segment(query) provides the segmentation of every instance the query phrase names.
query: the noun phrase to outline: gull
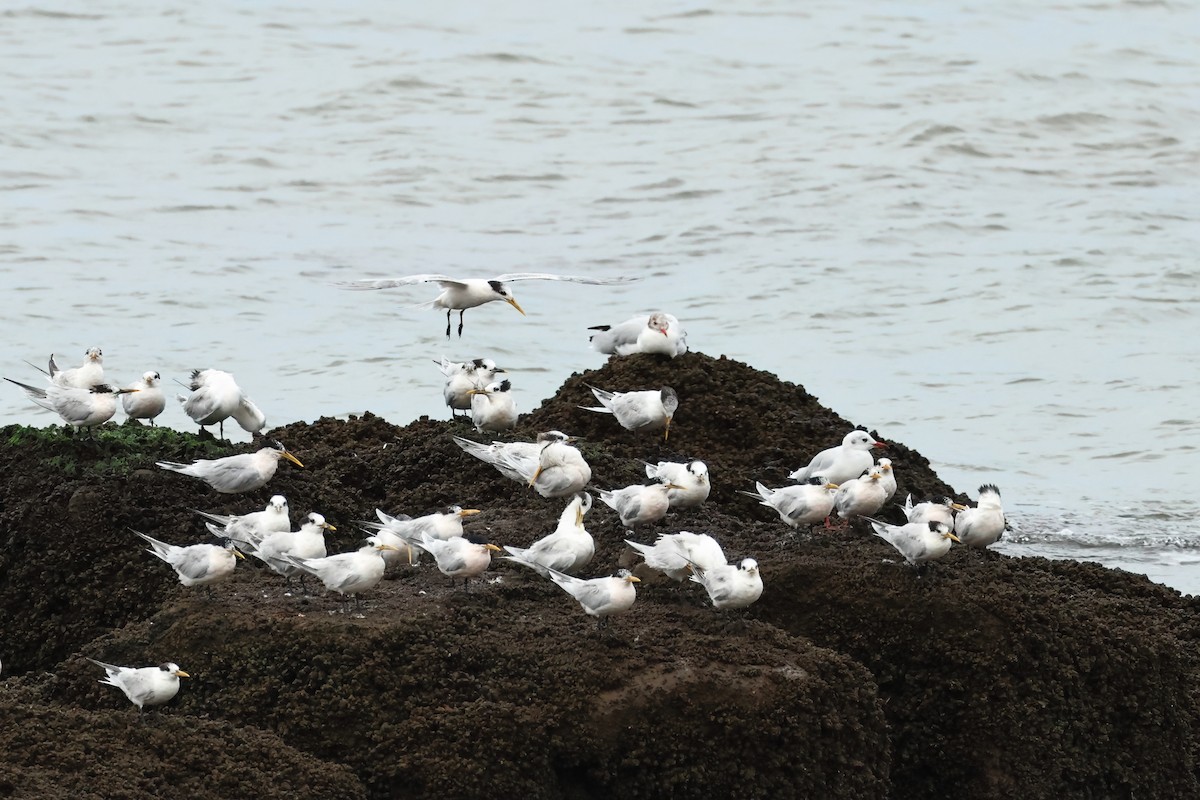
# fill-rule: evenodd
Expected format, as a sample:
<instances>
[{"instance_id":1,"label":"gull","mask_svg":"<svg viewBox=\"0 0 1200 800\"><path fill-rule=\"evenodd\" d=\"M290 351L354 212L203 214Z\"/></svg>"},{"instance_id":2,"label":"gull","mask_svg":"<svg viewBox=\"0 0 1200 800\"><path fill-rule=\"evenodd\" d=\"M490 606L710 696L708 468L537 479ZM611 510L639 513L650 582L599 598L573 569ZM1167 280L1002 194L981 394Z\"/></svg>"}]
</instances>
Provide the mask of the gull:
<instances>
[{"instance_id":1,"label":"gull","mask_svg":"<svg viewBox=\"0 0 1200 800\"><path fill-rule=\"evenodd\" d=\"M828 519L835 502L835 493L839 488L838 484L829 483L821 476L814 476L803 484L775 489L771 489L757 481L755 485L757 494L743 491L740 493L760 500L761 505L774 509L779 515L782 521L794 528Z\"/></svg>"},{"instance_id":2,"label":"gull","mask_svg":"<svg viewBox=\"0 0 1200 800\"><path fill-rule=\"evenodd\" d=\"M386 566L382 553L386 551L393 551L397 549L388 543L366 545L352 552L317 558L307 558L289 554L282 556L286 561L321 580L327 590L354 597L356 607L359 606L359 594L375 587L383 577Z\"/></svg>"},{"instance_id":3,"label":"gull","mask_svg":"<svg viewBox=\"0 0 1200 800\"><path fill-rule=\"evenodd\" d=\"M572 574L583 568L593 558L595 547L593 537L588 533L583 524L584 518L591 505L591 496L585 492L581 492L572 499L560 517L556 530L534 543L528 548L505 546L504 550L511 554L504 558L521 562L548 577L548 570L552 569L562 573Z\"/></svg>"},{"instance_id":4,"label":"gull","mask_svg":"<svg viewBox=\"0 0 1200 800\"><path fill-rule=\"evenodd\" d=\"M537 280L560 281L598 285L611 285L627 283L639 279L634 277L595 278L544 273L511 273L498 276L492 279L459 279L439 274L421 274L392 279L363 280L335 283L341 288L357 290L373 290L412 285L427 282L437 282L443 290L436 298L422 305L447 311L446 337L451 338L451 313L457 309L459 315L458 334L461 338L463 327L463 314L465 310L495 301L505 301L525 316L524 311L514 298L506 283L525 280Z\"/></svg>"},{"instance_id":5,"label":"gull","mask_svg":"<svg viewBox=\"0 0 1200 800\"><path fill-rule=\"evenodd\" d=\"M905 559L908 564L918 568L928 562L942 557L949 551L952 541L960 541L946 523L932 520L923 522L910 522L903 526L896 526L868 517L864 517L870 522L875 534L891 544Z\"/></svg>"},{"instance_id":6,"label":"gull","mask_svg":"<svg viewBox=\"0 0 1200 800\"><path fill-rule=\"evenodd\" d=\"M631 431L651 431L664 430L664 441L668 439L671 420L679 404L677 393L670 387L654 390L627 392L610 392L585 384L593 393L602 407L593 407L579 406L585 410L613 414L622 427Z\"/></svg>"},{"instance_id":7,"label":"gull","mask_svg":"<svg viewBox=\"0 0 1200 800\"><path fill-rule=\"evenodd\" d=\"M127 387L129 391L121 397L123 409L129 419L147 419L151 426L155 425L154 419L164 411L166 403L165 395L159 386L160 374L155 371L146 371L140 380Z\"/></svg>"},{"instance_id":8,"label":"gull","mask_svg":"<svg viewBox=\"0 0 1200 800\"><path fill-rule=\"evenodd\" d=\"M160 705L169 701L176 695L179 689L179 678L191 677L175 663L169 662L156 666L137 668L114 665L88 658L88 660L107 671L106 678L98 682L119 688L125 695L141 711L145 705L151 706Z\"/></svg>"},{"instance_id":9,"label":"gull","mask_svg":"<svg viewBox=\"0 0 1200 800\"><path fill-rule=\"evenodd\" d=\"M877 467L872 467L865 476L846 481L840 485L833 500L840 518L847 519L854 516L865 516L877 513L886 501L886 494L882 481L882 471Z\"/></svg>"},{"instance_id":10,"label":"gull","mask_svg":"<svg viewBox=\"0 0 1200 800\"><path fill-rule=\"evenodd\" d=\"M497 374L506 373L504 369L497 366L493 360L488 358L474 360L466 362L451 362L443 356L439 364L442 374L446 378L443 393L446 404L451 410L453 419L456 411L469 411L472 406L472 390L484 388L493 381Z\"/></svg>"},{"instance_id":11,"label":"gull","mask_svg":"<svg viewBox=\"0 0 1200 800\"><path fill-rule=\"evenodd\" d=\"M231 539L224 539L224 545L204 544L197 544L184 547L166 543L134 530L135 534L152 546L146 550L173 568L177 574L181 584L187 587L208 585L224 580L233 574L237 559L245 557L236 548Z\"/></svg>"},{"instance_id":12,"label":"gull","mask_svg":"<svg viewBox=\"0 0 1200 800\"><path fill-rule=\"evenodd\" d=\"M615 326L605 325L593 326L588 329L598 332L589 336L592 347L600 353L623 356L638 353L655 353L673 358L687 352L686 333L675 316L664 312L656 312L649 315L637 315Z\"/></svg>"},{"instance_id":13,"label":"gull","mask_svg":"<svg viewBox=\"0 0 1200 800\"><path fill-rule=\"evenodd\" d=\"M621 569L614 576L590 579L586 580L568 575L556 570L548 569L545 574L565 591L574 597L586 614L597 618L597 628L605 627L609 616L626 612L631 608L636 598L636 591L632 584L641 581L627 570Z\"/></svg>"},{"instance_id":14,"label":"gull","mask_svg":"<svg viewBox=\"0 0 1200 800\"><path fill-rule=\"evenodd\" d=\"M177 395L179 401L190 418L202 427L213 424L219 424L219 434L223 438L223 421L232 416L244 430L253 433L265 428L265 417L255 404L247 398L230 373L213 369L193 370L189 387L193 391L189 396Z\"/></svg>"},{"instance_id":15,"label":"gull","mask_svg":"<svg viewBox=\"0 0 1200 800\"><path fill-rule=\"evenodd\" d=\"M277 442L275 447L264 447L253 453L240 454L212 460L200 459L191 464L164 461L156 462L158 467L204 480L218 492L230 494L252 491L262 487L274 476L280 460L285 459L301 467L301 462Z\"/></svg>"},{"instance_id":16,"label":"gull","mask_svg":"<svg viewBox=\"0 0 1200 800\"><path fill-rule=\"evenodd\" d=\"M664 534L659 536L654 545L645 545L626 539L625 543L643 556L646 566L659 571L676 581L682 581L691 575L694 565L704 569L714 569L726 565L726 558L719 543L712 537L706 534L698 534L686 531L682 531L676 534Z\"/></svg>"},{"instance_id":17,"label":"gull","mask_svg":"<svg viewBox=\"0 0 1200 800\"><path fill-rule=\"evenodd\" d=\"M196 512L210 521L205 524L214 534L228 538L252 551L257 549L262 539L271 533L291 530L288 503L284 495L273 495L264 510L247 513L243 515L222 515L196 510ZM219 528L211 524L214 522L223 527Z\"/></svg>"},{"instance_id":18,"label":"gull","mask_svg":"<svg viewBox=\"0 0 1200 800\"><path fill-rule=\"evenodd\" d=\"M706 464L698 459L686 463L670 462L646 463L646 473L649 478L664 483L671 483L681 488L669 490L668 497L670 507L674 509L685 509L696 508L703 504L709 495L711 487Z\"/></svg>"},{"instance_id":19,"label":"gull","mask_svg":"<svg viewBox=\"0 0 1200 800\"><path fill-rule=\"evenodd\" d=\"M691 581L701 584L707 592L715 608L728 608L735 609L744 608L755 602L762 595L763 585L757 562L752 558L745 558L738 565L724 564L711 568L694 565Z\"/></svg>"},{"instance_id":20,"label":"gull","mask_svg":"<svg viewBox=\"0 0 1200 800\"><path fill-rule=\"evenodd\" d=\"M1001 503L999 489L993 484L986 484L979 487L979 500L976 508L966 508L959 513L954 524L955 531L962 543L978 549L984 549L999 540L1004 533L1006 521Z\"/></svg>"},{"instance_id":21,"label":"gull","mask_svg":"<svg viewBox=\"0 0 1200 800\"><path fill-rule=\"evenodd\" d=\"M104 383L102 350L98 347L93 347L85 351L85 360L80 367L65 370L61 370L55 362L53 353L50 357L47 374L53 384L63 387L85 389Z\"/></svg>"},{"instance_id":22,"label":"gull","mask_svg":"<svg viewBox=\"0 0 1200 800\"><path fill-rule=\"evenodd\" d=\"M954 523L954 511L962 511L966 507L945 496L934 498L933 500L920 503L914 506L911 501L911 494L909 494L902 508L908 522L925 522L934 521L941 522L953 528Z\"/></svg>"},{"instance_id":23,"label":"gull","mask_svg":"<svg viewBox=\"0 0 1200 800\"><path fill-rule=\"evenodd\" d=\"M407 551L410 563L416 563L410 548L419 547L422 535L427 534L437 539L446 540L464 535L463 522L465 518L482 512L478 509L464 509L456 504L441 511L414 518L407 515L390 515L379 509L375 510L380 522L360 521L359 525L375 533L367 539L375 544L390 544L395 552L386 552L383 556L389 567L398 563L400 549Z\"/></svg>"},{"instance_id":24,"label":"gull","mask_svg":"<svg viewBox=\"0 0 1200 800\"><path fill-rule=\"evenodd\" d=\"M517 410L511 391L511 383L507 380L493 382L482 388L471 389L471 417L477 432L497 432L510 429L516 426Z\"/></svg>"},{"instance_id":25,"label":"gull","mask_svg":"<svg viewBox=\"0 0 1200 800\"><path fill-rule=\"evenodd\" d=\"M500 552L500 548L478 537L456 537L444 540L423 533L418 546L433 555L440 571L451 579L451 585L455 578L463 578L465 584L468 579L482 574L490 565L492 551Z\"/></svg>"},{"instance_id":26,"label":"gull","mask_svg":"<svg viewBox=\"0 0 1200 800\"><path fill-rule=\"evenodd\" d=\"M86 389L51 384L43 389L6 378L10 382L22 388L34 403L57 414L68 424L77 429L87 429L90 435L91 429L108 421L116 413L116 396L138 391L134 389L115 389L105 384L98 384Z\"/></svg>"},{"instance_id":27,"label":"gull","mask_svg":"<svg viewBox=\"0 0 1200 800\"><path fill-rule=\"evenodd\" d=\"M875 464L870 452L872 447L886 447L885 443L877 441L866 432L857 429L847 433L840 446L829 448L818 453L807 466L797 469L788 476L794 480L803 481L811 477L820 475L830 482L839 484L860 476Z\"/></svg>"},{"instance_id":28,"label":"gull","mask_svg":"<svg viewBox=\"0 0 1200 800\"><path fill-rule=\"evenodd\" d=\"M897 482L891 460L886 458L880 458L877 464L883 474L881 482L885 490L886 500L890 500L894 495L897 489Z\"/></svg>"},{"instance_id":29,"label":"gull","mask_svg":"<svg viewBox=\"0 0 1200 800\"><path fill-rule=\"evenodd\" d=\"M643 525L659 521L664 518L669 509L668 493L672 489L681 489L678 485L670 483L658 483L649 485L633 485L614 491L599 490L599 494L601 501L618 512L623 526L634 530Z\"/></svg>"},{"instance_id":30,"label":"gull","mask_svg":"<svg viewBox=\"0 0 1200 800\"><path fill-rule=\"evenodd\" d=\"M304 586L304 571L288 560L287 556L308 559L324 558L327 554L324 536L325 531L336 531L335 527L328 523L322 515L314 512L307 515L305 521L297 531L277 531L264 537L254 555L265 563L275 572L289 580L293 577L300 577L302 590Z\"/></svg>"}]
</instances>

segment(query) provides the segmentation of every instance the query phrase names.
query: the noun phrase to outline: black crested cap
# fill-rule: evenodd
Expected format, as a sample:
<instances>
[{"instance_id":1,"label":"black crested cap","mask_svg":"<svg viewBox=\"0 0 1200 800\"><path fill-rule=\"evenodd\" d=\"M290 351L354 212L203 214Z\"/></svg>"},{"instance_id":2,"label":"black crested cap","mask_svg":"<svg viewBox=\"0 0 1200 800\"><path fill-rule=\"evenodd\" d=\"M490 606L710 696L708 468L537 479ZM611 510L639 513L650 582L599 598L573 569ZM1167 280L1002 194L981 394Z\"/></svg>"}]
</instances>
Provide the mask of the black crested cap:
<instances>
[{"instance_id":1,"label":"black crested cap","mask_svg":"<svg viewBox=\"0 0 1200 800\"><path fill-rule=\"evenodd\" d=\"M165 662L158 665L158 668L163 671L168 673L173 672L172 668L172 664Z\"/></svg>"},{"instance_id":2,"label":"black crested cap","mask_svg":"<svg viewBox=\"0 0 1200 800\"><path fill-rule=\"evenodd\" d=\"M814 476L806 480L808 484L813 485L821 486L826 482L824 478L819 476Z\"/></svg>"},{"instance_id":3,"label":"black crested cap","mask_svg":"<svg viewBox=\"0 0 1200 800\"><path fill-rule=\"evenodd\" d=\"M472 533L468 534L464 534L463 538L464 538L474 544L481 545L486 545L490 543L488 537L479 533Z\"/></svg>"},{"instance_id":4,"label":"black crested cap","mask_svg":"<svg viewBox=\"0 0 1200 800\"><path fill-rule=\"evenodd\" d=\"M499 294L504 294L504 285L501 281L495 280L489 280L488 283L493 290Z\"/></svg>"},{"instance_id":5,"label":"black crested cap","mask_svg":"<svg viewBox=\"0 0 1200 800\"><path fill-rule=\"evenodd\" d=\"M506 379L499 384L499 391L506 392L511 390L511 385L510 381Z\"/></svg>"},{"instance_id":6,"label":"black crested cap","mask_svg":"<svg viewBox=\"0 0 1200 800\"><path fill-rule=\"evenodd\" d=\"M102 383L93 385L90 390L93 393L112 393L114 390L110 385Z\"/></svg>"},{"instance_id":7,"label":"black crested cap","mask_svg":"<svg viewBox=\"0 0 1200 800\"><path fill-rule=\"evenodd\" d=\"M936 521L931 520L927 522L930 532L938 532L940 527L943 523Z\"/></svg>"},{"instance_id":8,"label":"black crested cap","mask_svg":"<svg viewBox=\"0 0 1200 800\"><path fill-rule=\"evenodd\" d=\"M990 492L995 493L998 497L1000 493L999 489L993 484L985 484L981 486L980 485L979 490L980 494Z\"/></svg>"}]
</instances>

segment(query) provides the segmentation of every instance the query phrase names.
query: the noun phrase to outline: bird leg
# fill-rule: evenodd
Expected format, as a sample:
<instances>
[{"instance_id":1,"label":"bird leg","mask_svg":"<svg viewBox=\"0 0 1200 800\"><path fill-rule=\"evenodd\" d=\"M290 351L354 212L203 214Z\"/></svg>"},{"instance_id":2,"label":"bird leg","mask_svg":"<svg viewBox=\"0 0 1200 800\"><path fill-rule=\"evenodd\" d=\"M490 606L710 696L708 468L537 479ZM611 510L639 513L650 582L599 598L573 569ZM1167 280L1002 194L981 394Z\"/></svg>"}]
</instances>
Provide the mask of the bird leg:
<instances>
[{"instance_id":1,"label":"bird leg","mask_svg":"<svg viewBox=\"0 0 1200 800\"><path fill-rule=\"evenodd\" d=\"M461 339L463 328L463 315L465 312L465 308L460 311L460 319L458 327L458 335Z\"/></svg>"},{"instance_id":2,"label":"bird leg","mask_svg":"<svg viewBox=\"0 0 1200 800\"><path fill-rule=\"evenodd\" d=\"M452 309L447 309L447 320L446 335L448 340L451 336L451 317ZM461 336L461 329L460 334Z\"/></svg>"}]
</instances>

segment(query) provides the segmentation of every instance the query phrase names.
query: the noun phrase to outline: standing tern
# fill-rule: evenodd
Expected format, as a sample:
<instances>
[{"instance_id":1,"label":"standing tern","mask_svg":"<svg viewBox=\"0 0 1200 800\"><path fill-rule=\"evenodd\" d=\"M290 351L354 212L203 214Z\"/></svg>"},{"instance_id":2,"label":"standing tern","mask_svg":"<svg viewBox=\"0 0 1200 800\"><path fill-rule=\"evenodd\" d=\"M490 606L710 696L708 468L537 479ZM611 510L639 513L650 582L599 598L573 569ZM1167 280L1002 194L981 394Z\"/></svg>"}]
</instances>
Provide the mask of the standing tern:
<instances>
[{"instance_id":1,"label":"standing tern","mask_svg":"<svg viewBox=\"0 0 1200 800\"><path fill-rule=\"evenodd\" d=\"M658 483L649 485L633 485L614 491L599 491L600 500L618 513L622 526L635 530L640 527L663 519L669 510L668 494L670 490L683 488L671 483L663 484Z\"/></svg>"},{"instance_id":2,"label":"standing tern","mask_svg":"<svg viewBox=\"0 0 1200 800\"><path fill-rule=\"evenodd\" d=\"M664 387L659 390L624 392L611 392L587 385L602 407L579 406L586 410L612 414L623 428L632 431L651 431L664 430L664 442L668 438L671 421L679 403L677 393L670 387Z\"/></svg>"},{"instance_id":3,"label":"standing tern","mask_svg":"<svg viewBox=\"0 0 1200 800\"><path fill-rule=\"evenodd\" d=\"M10 382L22 388L34 403L56 413L68 424L77 429L87 429L90 435L91 429L108 421L116 412L116 396L139 391L135 389L114 389L105 384L98 384L87 389L83 389L52 384L43 389L6 378Z\"/></svg>"},{"instance_id":4,"label":"standing tern","mask_svg":"<svg viewBox=\"0 0 1200 800\"><path fill-rule=\"evenodd\" d=\"M827 521L835 502L835 493L839 488L838 484L829 483L822 476L814 476L803 484L775 489L771 489L757 481L755 485L757 493L745 492L740 493L760 500L760 504L773 509L778 513L782 521L795 529L803 525L811 525L823 520Z\"/></svg>"},{"instance_id":5,"label":"standing tern","mask_svg":"<svg viewBox=\"0 0 1200 800\"><path fill-rule=\"evenodd\" d=\"M360 605L358 595L375 587L383 577L386 566L382 553L396 550L391 544L382 543L367 545L351 552L316 558L307 558L286 553L283 558L291 564L321 580L327 590L354 597L356 608Z\"/></svg>"},{"instance_id":6,"label":"standing tern","mask_svg":"<svg viewBox=\"0 0 1200 800\"><path fill-rule=\"evenodd\" d=\"M510 429L516 426L518 415L516 405L511 392L511 383L507 380L496 382L494 381L483 388L474 388L470 390L471 398L471 418L477 432L497 432Z\"/></svg>"},{"instance_id":7,"label":"standing tern","mask_svg":"<svg viewBox=\"0 0 1200 800\"><path fill-rule=\"evenodd\" d=\"M865 431L855 430L846 434L841 445L824 450L814 456L807 466L797 469L788 476L794 480L804 481L811 477L820 475L830 482L838 484L860 476L875 464L870 449L886 447L886 443L877 441Z\"/></svg>"},{"instance_id":8,"label":"standing tern","mask_svg":"<svg viewBox=\"0 0 1200 800\"><path fill-rule=\"evenodd\" d=\"M676 581L681 581L690 576L694 565L710 570L726 565L727 561L720 544L712 537L706 534L698 534L687 531L682 531L676 534L664 534L659 536L654 545L645 545L626 539L625 543L643 556L646 566L661 572Z\"/></svg>"},{"instance_id":9,"label":"standing tern","mask_svg":"<svg viewBox=\"0 0 1200 800\"><path fill-rule=\"evenodd\" d=\"M525 316L524 311L515 299L506 283L525 280L537 280L560 281L597 285L613 285L626 283L639 279L635 277L594 278L543 273L512 273L498 276L493 279L458 279L439 274L420 274L393 279L363 280L334 284L342 288L356 290L377 290L417 284L427 282L437 282L443 290L436 298L423 305L439 309L446 309L447 315L446 337L451 338L451 313L457 309L459 313L458 336L462 335L464 310L495 301L505 301Z\"/></svg>"},{"instance_id":10,"label":"standing tern","mask_svg":"<svg viewBox=\"0 0 1200 800\"><path fill-rule=\"evenodd\" d=\"M177 395L179 401L190 418L202 427L213 424L219 424L219 434L223 439L223 421L232 416L244 430L253 434L266 426L265 417L255 404L246 396L231 374L220 369L193 370L189 387L193 391L189 396Z\"/></svg>"},{"instance_id":11,"label":"standing tern","mask_svg":"<svg viewBox=\"0 0 1200 800\"><path fill-rule=\"evenodd\" d=\"M511 554L506 559L519 561L548 577L548 570L552 569L567 574L573 574L588 564L594 554L595 547L593 538L584 527L584 517L591 505L591 496L585 492L581 492L572 499L560 517L556 530L534 543L528 548L505 546L504 550Z\"/></svg>"},{"instance_id":12,"label":"standing tern","mask_svg":"<svg viewBox=\"0 0 1200 800\"><path fill-rule=\"evenodd\" d=\"M673 484L679 487L668 492L668 501L672 509L688 509L700 507L708 497L711 489L708 469L704 461L694 460L686 463L670 462L646 463L646 476L659 482Z\"/></svg>"},{"instance_id":13,"label":"standing tern","mask_svg":"<svg viewBox=\"0 0 1200 800\"><path fill-rule=\"evenodd\" d=\"M993 484L986 484L979 487L979 500L976 508L966 508L960 512L955 520L954 527L956 533L963 543L975 548L984 549L999 540L1004 533L1006 521L1001 503L999 489Z\"/></svg>"},{"instance_id":14,"label":"standing tern","mask_svg":"<svg viewBox=\"0 0 1200 800\"><path fill-rule=\"evenodd\" d=\"M165 395L159 385L160 381L160 374L155 371L146 371L140 380L126 388L130 390L121 397L123 410L129 419L148 420L151 426L155 426L154 419L164 411L166 403Z\"/></svg>"},{"instance_id":15,"label":"standing tern","mask_svg":"<svg viewBox=\"0 0 1200 800\"><path fill-rule=\"evenodd\" d=\"M592 347L600 353L623 356L638 353L655 353L673 358L687 352L686 332L682 328L677 318L665 312L656 312L649 315L635 316L615 326L605 325L594 326L588 329L598 332L589 336Z\"/></svg>"},{"instance_id":16,"label":"standing tern","mask_svg":"<svg viewBox=\"0 0 1200 800\"><path fill-rule=\"evenodd\" d=\"M443 396L447 406L451 409L452 417L459 411L470 411L472 406L472 390L484 388L493 382L497 374L506 373L504 369L497 366L492 359L487 358L464 362L451 362L443 356L439 363L440 369L446 380L443 389Z\"/></svg>"},{"instance_id":17,"label":"standing tern","mask_svg":"<svg viewBox=\"0 0 1200 800\"><path fill-rule=\"evenodd\" d=\"M714 607L720 609L726 608L735 609L745 608L755 602L762 595L763 583L756 559L746 557L738 565L724 564L708 568L698 565L693 565L692 581L700 584L705 588Z\"/></svg>"},{"instance_id":18,"label":"standing tern","mask_svg":"<svg viewBox=\"0 0 1200 800\"><path fill-rule=\"evenodd\" d=\"M223 527L218 528L208 523L209 529L213 533L230 539L251 551L255 551L264 537L272 533L291 530L290 525L288 502L283 495L274 495L263 510L240 515L221 515L200 511L194 512Z\"/></svg>"},{"instance_id":19,"label":"standing tern","mask_svg":"<svg viewBox=\"0 0 1200 800\"><path fill-rule=\"evenodd\" d=\"M106 678L98 682L119 688L131 702L141 711L144 706L160 705L169 701L179 692L179 678L191 677L176 664L169 662L151 667L134 668L114 665L88 658L92 663L106 670Z\"/></svg>"},{"instance_id":20,"label":"standing tern","mask_svg":"<svg viewBox=\"0 0 1200 800\"><path fill-rule=\"evenodd\" d=\"M886 501L886 494L882 481L882 471L873 466L865 476L846 481L840 485L834 497L834 503L840 518L847 519L857 516L866 516L877 513Z\"/></svg>"},{"instance_id":21,"label":"standing tern","mask_svg":"<svg viewBox=\"0 0 1200 800\"><path fill-rule=\"evenodd\" d=\"M293 577L299 577L303 590L305 571L287 559L288 556L307 559L324 558L327 554L324 536L325 531L337 531L334 526L328 523L322 515L314 512L309 514L299 529L295 531L288 530L271 533L261 541L258 548L253 554L265 563L275 572L289 580Z\"/></svg>"},{"instance_id":22,"label":"standing tern","mask_svg":"<svg viewBox=\"0 0 1200 800\"><path fill-rule=\"evenodd\" d=\"M894 496L897 489L897 483L895 473L890 459L886 458L880 458L876 466L880 468L882 475L881 482L885 490L886 500L890 500Z\"/></svg>"},{"instance_id":23,"label":"standing tern","mask_svg":"<svg viewBox=\"0 0 1200 800\"><path fill-rule=\"evenodd\" d=\"M236 548L231 539L225 539L225 545L197 544L184 547L166 543L135 530L134 533L152 546L146 550L172 567L177 574L181 584L187 587L198 586L206 586L224 580L233 574L238 558L245 558Z\"/></svg>"},{"instance_id":24,"label":"standing tern","mask_svg":"<svg viewBox=\"0 0 1200 800\"><path fill-rule=\"evenodd\" d=\"M440 571L454 582L454 578L462 578L465 585L469 578L476 577L488 569L493 551L499 552L500 548L479 537L456 537L445 540L437 539L424 532L418 545L434 557Z\"/></svg>"},{"instance_id":25,"label":"standing tern","mask_svg":"<svg viewBox=\"0 0 1200 800\"><path fill-rule=\"evenodd\" d=\"M944 523L951 528L954 524L954 511L962 511L966 507L945 496L913 505L909 493L902 508L908 522L918 523L933 521Z\"/></svg>"},{"instance_id":26,"label":"standing tern","mask_svg":"<svg viewBox=\"0 0 1200 800\"><path fill-rule=\"evenodd\" d=\"M102 350L98 347L91 347L85 353L85 360L80 367L65 370L61 370L55 362L54 355L50 356L47 374L53 384L63 387L85 389L104 383Z\"/></svg>"},{"instance_id":27,"label":"standing tern","mask_svg":"<svg viewBox=\"0 0 1200 800\"><path fill-rule=\"evenodd\" d=\"M621 569L614 576L597 578L587 580L575 577L550 569L545 574L565 591L574 597L586 614L597 618L597 627L602 628L607 624L607 617L629 611L636 599L636 591L632 584L641 581L627 570Z\"/></svg>"},{"instance_id":28,"label":"standing tern","mask_svg":"<svg viewBox=\"0 0 1200 800\"><path fill-rule=\"evenodd\" d=\"M908 564L918 568L928 562L942 557L949 551L952 541L960 541L948 525L939 521L911 522L903 526L895 526L866 516L871 525L875 534L889 543L903 556Z\"/></svg>"},{"instance_id":29,"label":"standing tern","mask_svg":"<svg viewBox=\"0 0 1200 800\"><path fill-rule=\"evenodd\" d=\"M204 480L218 492L232 494L253 491L265 485L275 475L280 459L285 459L302 468L303 464L280 444L275 447L264 447L253 453L235 455L213 460L201 459L191 464L164 461L156 462L158 467Z\"/></svg>"},{"instance_id":30,"label":"standing tern","mask_svg":"<svg viewBox=\"0 0 1200 800\"><path fill-rule=\"evenodd\" d=\"M481 513L480 509L464 509L460 506L454 505L441 511L414 518L407 515L390 515L379 509L375 509L379 522L359 521L359 525L374 533L368 540L375 544L387 543L393 547L393 551L386 551L383 556L389 567L398 563L400 550L407 552L410 563L416 563L411 548L420 547L422 535L427 534L437 539L446 540L464 535L463 523L466 518Z\"/></svg>"}]
</instances>

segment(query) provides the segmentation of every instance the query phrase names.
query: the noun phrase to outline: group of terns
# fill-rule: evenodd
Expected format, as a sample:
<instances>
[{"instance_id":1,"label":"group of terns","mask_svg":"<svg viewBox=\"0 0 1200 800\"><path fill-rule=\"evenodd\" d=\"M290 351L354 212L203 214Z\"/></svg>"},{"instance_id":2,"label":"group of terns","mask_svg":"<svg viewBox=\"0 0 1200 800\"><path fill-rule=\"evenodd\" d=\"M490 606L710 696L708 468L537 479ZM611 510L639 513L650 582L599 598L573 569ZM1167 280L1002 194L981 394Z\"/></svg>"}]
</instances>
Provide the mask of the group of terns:
<instances>
[{"instance_id":1,"label":"group of terns","mask_svg":"<svg viewBox=\"0 0 1200 800\"><path fill-rule=\"evenodd\" d=\"M328 555L323 533L336 529L314 511L293 531L286 498L276 494L264 509L241 515L201 514L220 544L173 545L134 530L149 545L148 552L170 565L184 587L206 587L232 576L237 562L249 553L286 580L315 576L331 591L353 599L376 586L388 568L428 553L451 581L481 576L500 548L463 530L463 520L481 512L456 506L417 518L376 510L377 521L360 521L367 543L354 551ZM792 528L861 517L911 565L919 567L946 554L952 540L983 549L999 539L1006 526L998 488L982 485L977 508L968 508L945 498L902 507L908 522L896 526L874 518L897 491L890 460L874 461L873 450L887 445L856 429L788 476L797 484L773 490L756 481L754 497ZM577 576L593 558L595 545L583 522L592 505L591 469L570 435L547 430L533 442L478 442L454 435L457 446L546 498L568 500L554 531L526 547L506 546L507 558L553 581L600 623L633 607L638 577L623 568L614 575L590 579ZM90 348L81 367L61 371L51 355L44 388L6 378L76 429L91 429L114 416L118 395L128 416L153 423L166 406L157 371L126 387L114 389L104 382L101 350ZM738 609L754 603L764 590L760 569L752 557L730 564L718 542L709 535L683 531L659 536L652 546L626 538L625 543L644 558L645 566L674 580L700 583L715 608ZM707 465L694 461L645 463L649 483L596 492L633 535L664 518L669 510L701 507L711 490ZM517 413L506 371L489 358L455 363L443 357L438 363L444 378L443 396L452 416L467 411L478 433L506 431L516 426ZM442 293L424 305L447 311L446 337L451 337L451 312L459 311L458 336L462 335L464 310L503 300L524 315L507 283L535 279L616 286L634 278L601 279L543 273L513 273L490 279L461 279L431 274L337 284L348 289L384 289L432 282L441 285ZM248 432L265 429L266 418L226 371L206 369L192 372L188 394L177 397L188 416L203 427L233 419ZM255 452L185 464L160 460L157 466L206 481L217 492L234 494L257 490L271 481L281 460L304 465L280 443ZM646 352L673 358L687 351L686 333L675 316L661 311L632 317L620 324L593 326L590 342L597 352L619 356ZM612 415L623 428L636 432L662 432L665 441L680 400L672 387L621 392L588 386L599 405L579 408ZM171 700L186 674L174 662L141 669L94 662L106 671L105 683L120 688L139 709Z\"/></svg>"}]
</instances>

